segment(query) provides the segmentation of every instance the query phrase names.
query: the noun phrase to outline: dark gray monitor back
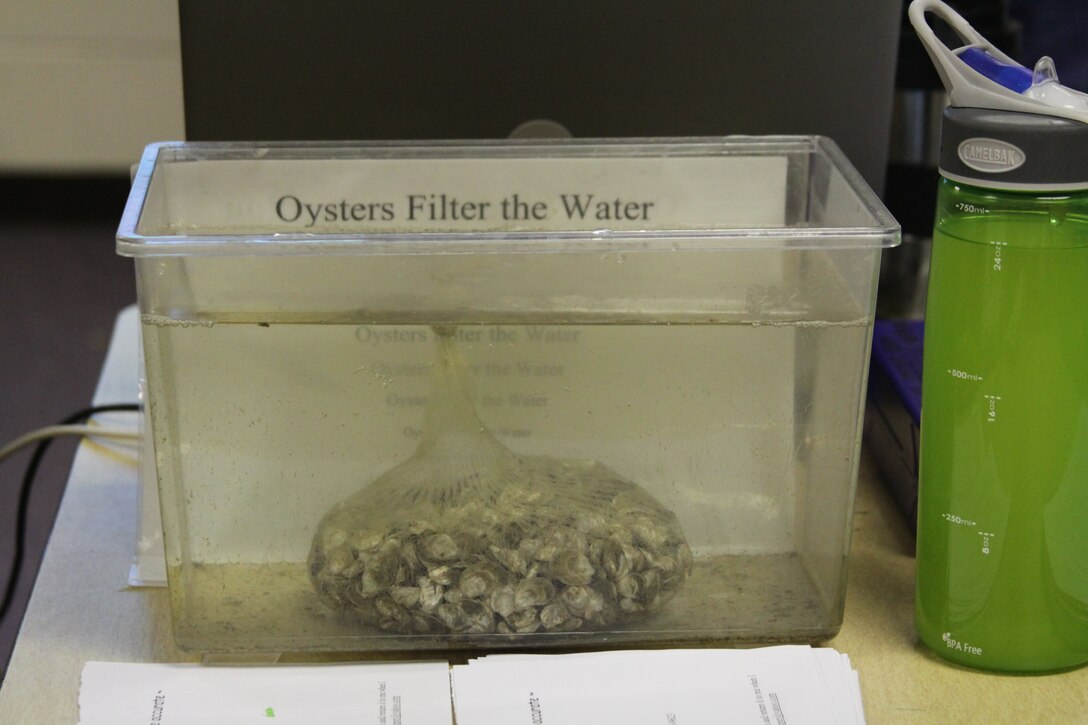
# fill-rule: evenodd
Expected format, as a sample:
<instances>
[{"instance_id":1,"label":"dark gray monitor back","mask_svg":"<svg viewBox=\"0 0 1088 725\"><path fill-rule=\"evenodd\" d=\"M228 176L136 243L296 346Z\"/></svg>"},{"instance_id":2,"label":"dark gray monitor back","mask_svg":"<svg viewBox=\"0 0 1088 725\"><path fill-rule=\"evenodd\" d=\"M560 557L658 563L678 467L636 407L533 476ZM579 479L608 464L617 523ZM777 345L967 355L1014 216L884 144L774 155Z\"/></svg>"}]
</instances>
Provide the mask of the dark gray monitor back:
<instances>
[{"instance_id":1,"label":"dark gray monitor back","mask_svg":"<svg viewBox=\"0 0 1088 725\"><path fill-rule=\"evenodd\" d=\"M901 8L901 0L666 0L496 1L404 0L397 2L314 0L179 0L187 140L245 140L501 138L529 120L550 119L579 137L673 136L743 134L822 134L835 139L875 189L883 189Z\"/></svg>"}]
</instances>

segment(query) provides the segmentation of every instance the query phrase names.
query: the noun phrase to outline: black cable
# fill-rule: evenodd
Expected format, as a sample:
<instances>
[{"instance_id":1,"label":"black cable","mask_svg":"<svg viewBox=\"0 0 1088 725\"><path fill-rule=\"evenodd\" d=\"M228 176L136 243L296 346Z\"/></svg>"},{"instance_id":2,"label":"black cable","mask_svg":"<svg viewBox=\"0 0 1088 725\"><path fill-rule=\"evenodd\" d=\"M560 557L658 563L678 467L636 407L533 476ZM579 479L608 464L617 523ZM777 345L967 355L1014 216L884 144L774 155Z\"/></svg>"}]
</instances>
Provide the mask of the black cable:
<instances>
[{"instance_id":1,"label":"black cable","mask_svg":"<svg viewBox=\"0 0 1088 725\"><path fill-rule=\"evenodd\" d=\"M26 531L28 522L30 494L32 484L44 455L53 439L48 437L38 443L24 473L19 492L16 519L15 538L10 576L5 587L2 603L0 603L0 621L4 620L12 604L24 557ZM81 424L98 413L142 410L139 404L122 403L93 406L79 411L62 420L59 425Z\"/></svg>"}]
</instances>

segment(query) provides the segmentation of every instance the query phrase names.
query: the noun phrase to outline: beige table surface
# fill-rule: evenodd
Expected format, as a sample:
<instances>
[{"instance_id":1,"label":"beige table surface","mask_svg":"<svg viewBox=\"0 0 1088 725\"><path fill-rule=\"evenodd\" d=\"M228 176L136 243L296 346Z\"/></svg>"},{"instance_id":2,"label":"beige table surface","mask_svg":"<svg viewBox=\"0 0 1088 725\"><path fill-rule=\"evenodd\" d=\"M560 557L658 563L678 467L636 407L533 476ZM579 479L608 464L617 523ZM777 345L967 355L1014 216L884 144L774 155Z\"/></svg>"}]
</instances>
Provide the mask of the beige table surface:
<instances>
[{"instance_id":1,"label":"beige table surface","mask_svg":"<svg viewBox=\"0 0 1088 725\"><path fill-rule=\"evenodd\" d=\"M169 662L196 661L175 648L170 634L168 593L163 588L130 588L126 583L137 534L137 474L133 456L86 442L77 453L72 474L0 695L0 725L75 724L78 720L78 691L82 665L88 661ZM1088 668L1048 676L1005 676L974 672L945 664L920 648L912 624L913 576L913 538L866 458L860 474L844 627L829 645L849 655L859 673L868 723L1088 723ZM136 316L131 308L122 313L95 399L98 403L134 400L136 395L135 343Z\"/></svg>"}]
</instances>

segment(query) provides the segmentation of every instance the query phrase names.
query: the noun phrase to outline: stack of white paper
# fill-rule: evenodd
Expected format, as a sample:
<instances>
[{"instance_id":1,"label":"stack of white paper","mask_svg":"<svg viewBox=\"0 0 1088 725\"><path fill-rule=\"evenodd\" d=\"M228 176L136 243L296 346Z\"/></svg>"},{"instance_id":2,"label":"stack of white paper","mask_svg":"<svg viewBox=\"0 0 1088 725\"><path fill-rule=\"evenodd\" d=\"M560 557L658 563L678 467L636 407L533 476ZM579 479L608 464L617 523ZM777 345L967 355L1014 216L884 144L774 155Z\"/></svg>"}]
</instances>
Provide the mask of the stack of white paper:
<instances>
[{"instance_id":1,"label":"stack of white paper","mask_svg":"<svg viewBox=\"0 0 1088 725\"><path fill-rule=\"evenodd\" d=\"M564 655L500 655L484 657L453 668L452 681L457 725L717 725L728 723L763 725L842 724L864 723L858 679L846 656L833 650L803 646L784 646L745 650L694 650L618 651Z\"/></svg>"},{"instance_id":2,"label":"stack of white paper","mask_svg":"<svg viewBox=\"0 0 1088 725\"><path fill-rule=\"evenodd\" d=\"M384 663L357 665L215 667L179 664L142 664L89 662L84 665L79 699L80 715L79 725L313 725L317 723L363 723L377 725L452 725L448 663Z\"/></svg>"},{"instance_id":3,"label":"stack of white paper","mask_svg":"<svg viewBox=\"0 0 1088 725\"><path fill-rule=\"evenodd\" d=\"M371 725L452 725L451 696L458 725L743 725L864 724L858 678L847 657L835 651L801 646L785 646L746 650L692 650L618 651L564 655L492 655L450 668L445 662L348 665L218 667L160 664L86 663L79 697L80 725L203 725L259 723L361 723Z\"/></svg>"}]
</instances>

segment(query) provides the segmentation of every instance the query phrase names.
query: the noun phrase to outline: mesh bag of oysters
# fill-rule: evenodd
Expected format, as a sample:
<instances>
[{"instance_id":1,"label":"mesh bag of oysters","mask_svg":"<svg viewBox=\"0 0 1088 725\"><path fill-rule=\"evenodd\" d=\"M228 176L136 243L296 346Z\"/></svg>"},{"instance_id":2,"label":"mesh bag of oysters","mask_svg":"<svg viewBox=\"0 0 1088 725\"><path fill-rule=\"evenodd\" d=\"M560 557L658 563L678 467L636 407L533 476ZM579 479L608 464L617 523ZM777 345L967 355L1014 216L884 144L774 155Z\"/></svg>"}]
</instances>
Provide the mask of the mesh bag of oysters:
<instances>
[{"instance_id":1,"label":"mesh bag of oysters","mask_svg":"<svg viewBox=\"0 0 1088 725\"><path fill-rule=\"evenodd\" d=\"M331 509L322 520L313 539L308 564L313 585L325 604L362 624L404 634L517 634L597 629L635 619L658 610L676 593L692 570L692 555L676 517L642 488L596 461L518 455L497 440L477 416L467 368L450 328L436 327L436 353L422 439L413 455Z\"/></svg>"}]
</instances>

